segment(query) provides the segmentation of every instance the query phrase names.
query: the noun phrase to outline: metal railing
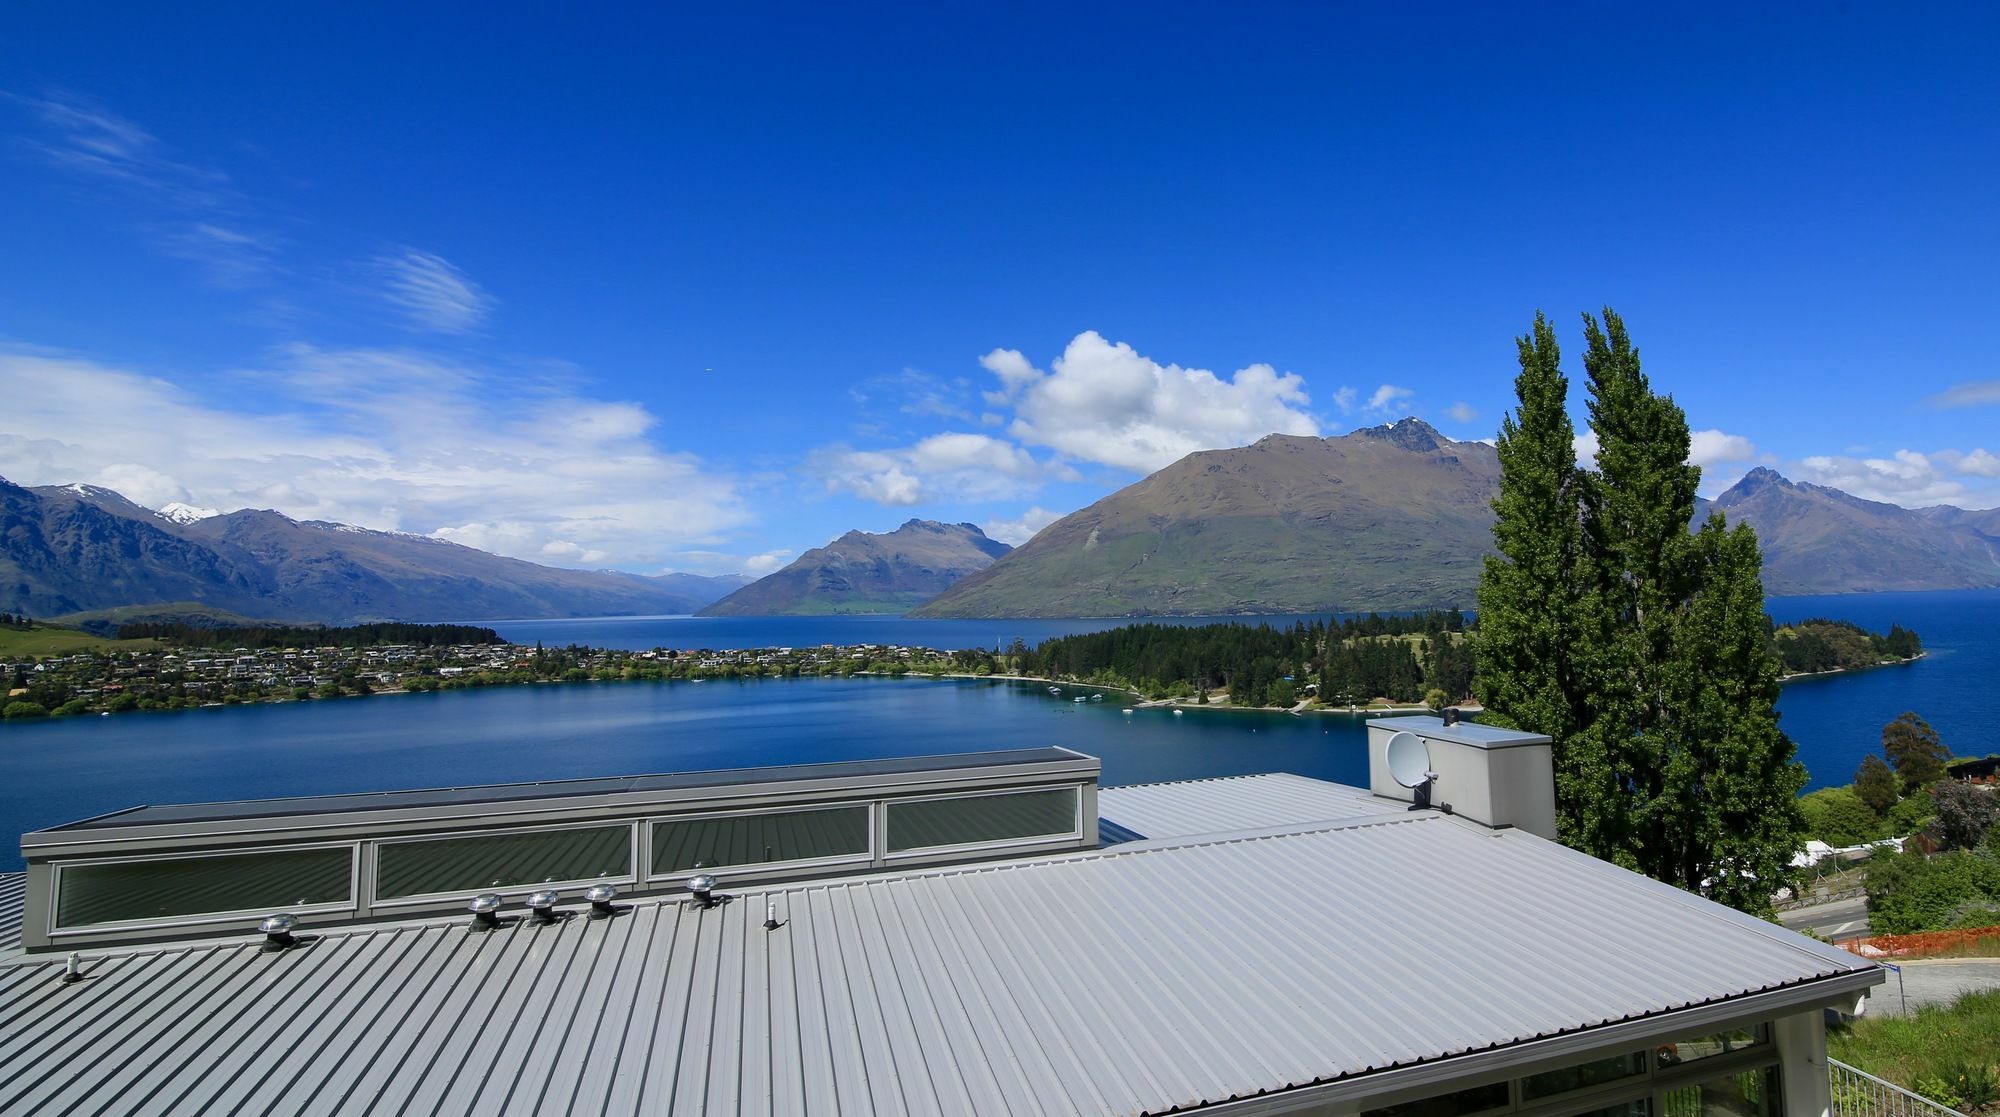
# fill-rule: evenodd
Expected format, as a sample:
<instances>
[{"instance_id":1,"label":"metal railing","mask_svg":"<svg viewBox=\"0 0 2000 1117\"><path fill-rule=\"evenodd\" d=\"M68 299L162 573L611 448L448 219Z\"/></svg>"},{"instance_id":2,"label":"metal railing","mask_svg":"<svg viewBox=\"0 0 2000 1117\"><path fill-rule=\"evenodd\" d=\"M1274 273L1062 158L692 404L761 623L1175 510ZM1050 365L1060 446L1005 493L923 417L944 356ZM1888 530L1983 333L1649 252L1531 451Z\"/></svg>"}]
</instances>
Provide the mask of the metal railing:
<instances>
[{"instance_id":1,"label":"metal railing","mask_svg":"<svg viewBox=\"0 0 2000 1117\"><path fill-rule=\"evenodd\" d=\"M1828 1059L1832 1117L1964 1117L1960 1112L1842 1062Z\"/></svg>"}]
</instances>

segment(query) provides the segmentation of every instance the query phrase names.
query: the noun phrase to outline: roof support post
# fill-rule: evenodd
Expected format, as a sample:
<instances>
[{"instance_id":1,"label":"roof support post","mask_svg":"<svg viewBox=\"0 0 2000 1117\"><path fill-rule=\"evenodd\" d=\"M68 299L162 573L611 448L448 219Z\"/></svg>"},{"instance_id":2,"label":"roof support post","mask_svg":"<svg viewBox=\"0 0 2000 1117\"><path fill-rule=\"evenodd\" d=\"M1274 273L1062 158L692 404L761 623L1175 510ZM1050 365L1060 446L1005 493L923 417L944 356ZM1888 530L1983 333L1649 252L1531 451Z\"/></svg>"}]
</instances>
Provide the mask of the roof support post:
<instances>
[{"instance_id":1,"label":"roof support post","mask_svg":"<svg viewBox=\"0 0 2000 1117\"><path fill-rule=\"evenodd\" d=\"M1817 1009L1780 1018L1773 1022L1773 1038L1779 1053L1783 1108L1787 1117L1830 1117L1831 1107L1829 1068L1823 1010Z\"/></svg>"}]
</instances>

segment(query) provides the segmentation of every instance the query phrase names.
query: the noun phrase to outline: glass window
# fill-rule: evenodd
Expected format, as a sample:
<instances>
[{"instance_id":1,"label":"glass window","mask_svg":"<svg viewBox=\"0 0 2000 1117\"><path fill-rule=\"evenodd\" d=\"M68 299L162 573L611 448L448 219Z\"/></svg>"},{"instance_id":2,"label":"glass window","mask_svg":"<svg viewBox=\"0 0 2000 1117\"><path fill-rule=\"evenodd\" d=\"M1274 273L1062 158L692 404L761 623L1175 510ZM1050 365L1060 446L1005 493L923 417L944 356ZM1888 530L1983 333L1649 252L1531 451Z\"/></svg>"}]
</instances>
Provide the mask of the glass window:
<instances>
[{"instance_id":1,"label":"glass window","mask_svg":"<svg viewBox=\"0 0 2000 1117\"><path fill-rule=\"evenodd\" d=\"M1575 1115L1572 1117L1650 1117L1650 1098L1640 1097L1625 1102Z\"/></svg>"},{"instance_id":2,"label":"glass window","mask_svg":"<svg viewBox=\"0 0 2000 1117\"><path fill-rule=\"evenodd\" d=\"M377 898L388 899L441 893L472 892L549 883L623 876L630 874L630 825L476 836L383 844L378 849Z\"/></svg>"},{"instance_id":3,"label":"glass window","mask_svg":"<svg viewBox=\"0 0 2000 1117\"><path fill-rule=\"evenodd\" d=\"M272 912L288 908L351 901L353 847L328 848L180 858L59 868L57 907L59 926L74 927L131 920L160 919L233 911Z\"/></svg>"},{"instance_id":4,"label":"glass window","mask_svg":"<svg viewBox=\"0 0 2000 1117\"><path fill-rule=\"evenodd\" d=\"M1777 1067L1766 1067L1723 1076L1694 1085L1666 1091L1663 1109L1666 1117L1774 1117L1780 1112L1777 1104L1778 1088Z\"/></svg>"},{"instance_id":5,"label":"glass window","mask_svg":"<svg viewBox=\"0 0 2000 1117\"><path fill-rule=\"evenodd\" d=\"M1632 1052L1590 1062L1535 1074L1522 1079L1522 1098L1525 1102L1592 1087L1645 1072L1644 1052Z\"/></svg>"},{"instance_id":6,"label":"glass window","mask_svg":"<svg viewBox=\"0 0 2000 1117\"><path fill-rule=\"evenodd\" d=\"M1502 1081L1469 1089L1365 1111L1362 1117L1457 1117L1502 1108L1509 1104L1509 1082Z\"/></svg>"},{"instance_id":7,"label":"glass window","mask_svg":"<svg viewBox=\"0 0 2000 1117\"><path fill-rule=\"evenodd\" d=\"M1656 1051L1657 1066L1663 1069L1764 1044L1769 1041L1768 1025L1760 1024L1662 1045Z\"/></svg>"},{"instance_id":8,"label":"glass window","mask_svg":"<svg viewBox=\"0 0 2000 1117\"><path fill-rule=\"evenodd\" d=\"M905 802L888 803L888 847L891 852L1074 833L1077 828L1077 791L1073 788Z\"/></svg>"},{"instance_id":9,"label":"glass window","mask_svg":"<svg viewBox=\"0 0 2000 1117\"><path fill-rule=\"evenodd\" d=\"M716 868L845 856L866 856L871 852L868 805L826 809L656 822L652 830L653 870L656 874L680 873L699 868Z\"/></svg>"}]
</instances>

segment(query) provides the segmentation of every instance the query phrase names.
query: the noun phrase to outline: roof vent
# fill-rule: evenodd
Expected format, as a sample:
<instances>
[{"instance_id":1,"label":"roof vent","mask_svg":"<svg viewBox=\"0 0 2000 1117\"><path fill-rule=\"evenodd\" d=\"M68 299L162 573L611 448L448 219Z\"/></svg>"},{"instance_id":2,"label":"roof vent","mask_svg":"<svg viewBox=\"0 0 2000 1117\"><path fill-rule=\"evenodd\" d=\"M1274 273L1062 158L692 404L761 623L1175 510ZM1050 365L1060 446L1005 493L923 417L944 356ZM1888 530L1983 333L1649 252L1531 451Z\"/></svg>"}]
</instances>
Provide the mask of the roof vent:
<instances>
[{"instance_id":1,"label":"roof vent","mask_svg":"<svg viewBox=\"0 0 2000 1117\"><path fill-rule=\"evenodd\" d=\"M1456 706L1446 707L1442 710L1442 725L1447 728L1455 727L1458 723L1460 712Z\"/></svg>"},{"instance_id":2,"label":"roof vent","mask_svg":"<svg viewBox=\"0 0 2000 1117\"><path fill-rule=\"evenodd\" d=\"M484 893L474 897L468 906L474 917L468 929L475 932L483 932L497 928L500 924L498 914L503 902L501 897L494 893Z\"/></svg>"},{"instance_id":3,"label":"roof vent","mask_svg":"<svg viewBox=\"0 0 2000 1117\"><path fill-rule=\"evenodd\" d=\"M713 893L717 880L712 874L702 873L690 878L686 884L696 903L704 910L716 906L717 900Z\"/></svg>"},{"instance_id":4,"label":"roof vent","mask_svg":"<svg viewBox=\"0 0 2000 1117\"><path fill-rule=\"evenodd\" d=\"M66 985L78 983L84 979L81 970L81 957L80 953L72 951L67 956L61 982Z\"/></svg>"},{"instance_id":5,"label":"roof vent","mask_svg":"<svg viewBox=\"0 0 2000 1117\"><path fill-rule=\"evenodd\" d=\"M590 919L602 919L612 917L616 911L612 902L617 894L616 888L608 884L598 884L587 890L585 897L591 904Z\"/></svg>"},{"instance_id":6,"label":"roof vent","mask_svg":"<svg viewBox=\"0 0 2000 1117\"><path fill-rule=\"evenodd\" d=\"M554 924L558 919L553 909L559 898L559 893L553 890L541 890L532 894L527 901L536 922L543 925Z\"/></svg>"},{"instance_id":7,"label":"roof vent","mask_svg":"<svg viewBox=\"0 0 2000 1117\"><path fill-rule=\"evenodd\" d=\"M289 913L279 912L266 917L259 924L258 929L266 936L262 949L267 952L277 952L286 950L297 942L293 932L297 925L297 918Z\"/></svg>"}]
</instances>

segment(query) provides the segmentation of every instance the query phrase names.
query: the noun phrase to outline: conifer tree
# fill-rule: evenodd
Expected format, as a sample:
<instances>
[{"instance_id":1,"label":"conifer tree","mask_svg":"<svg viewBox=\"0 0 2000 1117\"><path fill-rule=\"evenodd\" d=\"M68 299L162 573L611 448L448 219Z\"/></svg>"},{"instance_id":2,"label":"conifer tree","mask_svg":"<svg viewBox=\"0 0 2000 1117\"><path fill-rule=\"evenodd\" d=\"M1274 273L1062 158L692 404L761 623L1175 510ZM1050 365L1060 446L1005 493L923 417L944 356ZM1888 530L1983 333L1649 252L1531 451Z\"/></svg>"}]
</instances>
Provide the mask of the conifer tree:
<instances>
[{"instance_id":1,"label":"conifer tree","mask_svg":"<svg viewBox=\"0 0 2000 1117\"><path fill-rule=\"evenodd\" d=\"M1560 369L1560 348L1547 317L1538 313L1529 334L1518 339L1517 410L1504 417L1496 447L1501 465L1494 532L1495 554L1486 557L1478 592L1479 623L1475 631L1475 691L1487 722L1550 735L1554 744L1560 834L1564 840L1588 850L1601 821L1590 811L1608 774L1600 756L1583 753L1576 738L1582 712L1571 657L1575 646L1580 530L1574 428L1567 411L1568 380Z\"/></svg>"},{"instance_id":2,"label":"conifer tree","mask_svg":"<svg viewBox=\"0 0 2000 1117\"><path fill-rule=\"evenodd\" d=\"M1503 427L1494 557L1482 575L1477 691L1499 720L1555 739L1560 836L1577 848L1741 908L1759 910L1785 878L1805 825L1795 799L1805 777L1776 721L1778 666L1768 651L1758 540L1747 527L1727 528L1718 516L1691 533L1700 469L1686 463L1691 439L1684 414L1670 397L1653 393L1621 319L1607 308L1601 321L1585 315L1589 411L1597 445L1595 470L1577 469L1553 334L1539 315L1533 335L1521 340L1520 412Z\"/></svg>"}]
</instances>

